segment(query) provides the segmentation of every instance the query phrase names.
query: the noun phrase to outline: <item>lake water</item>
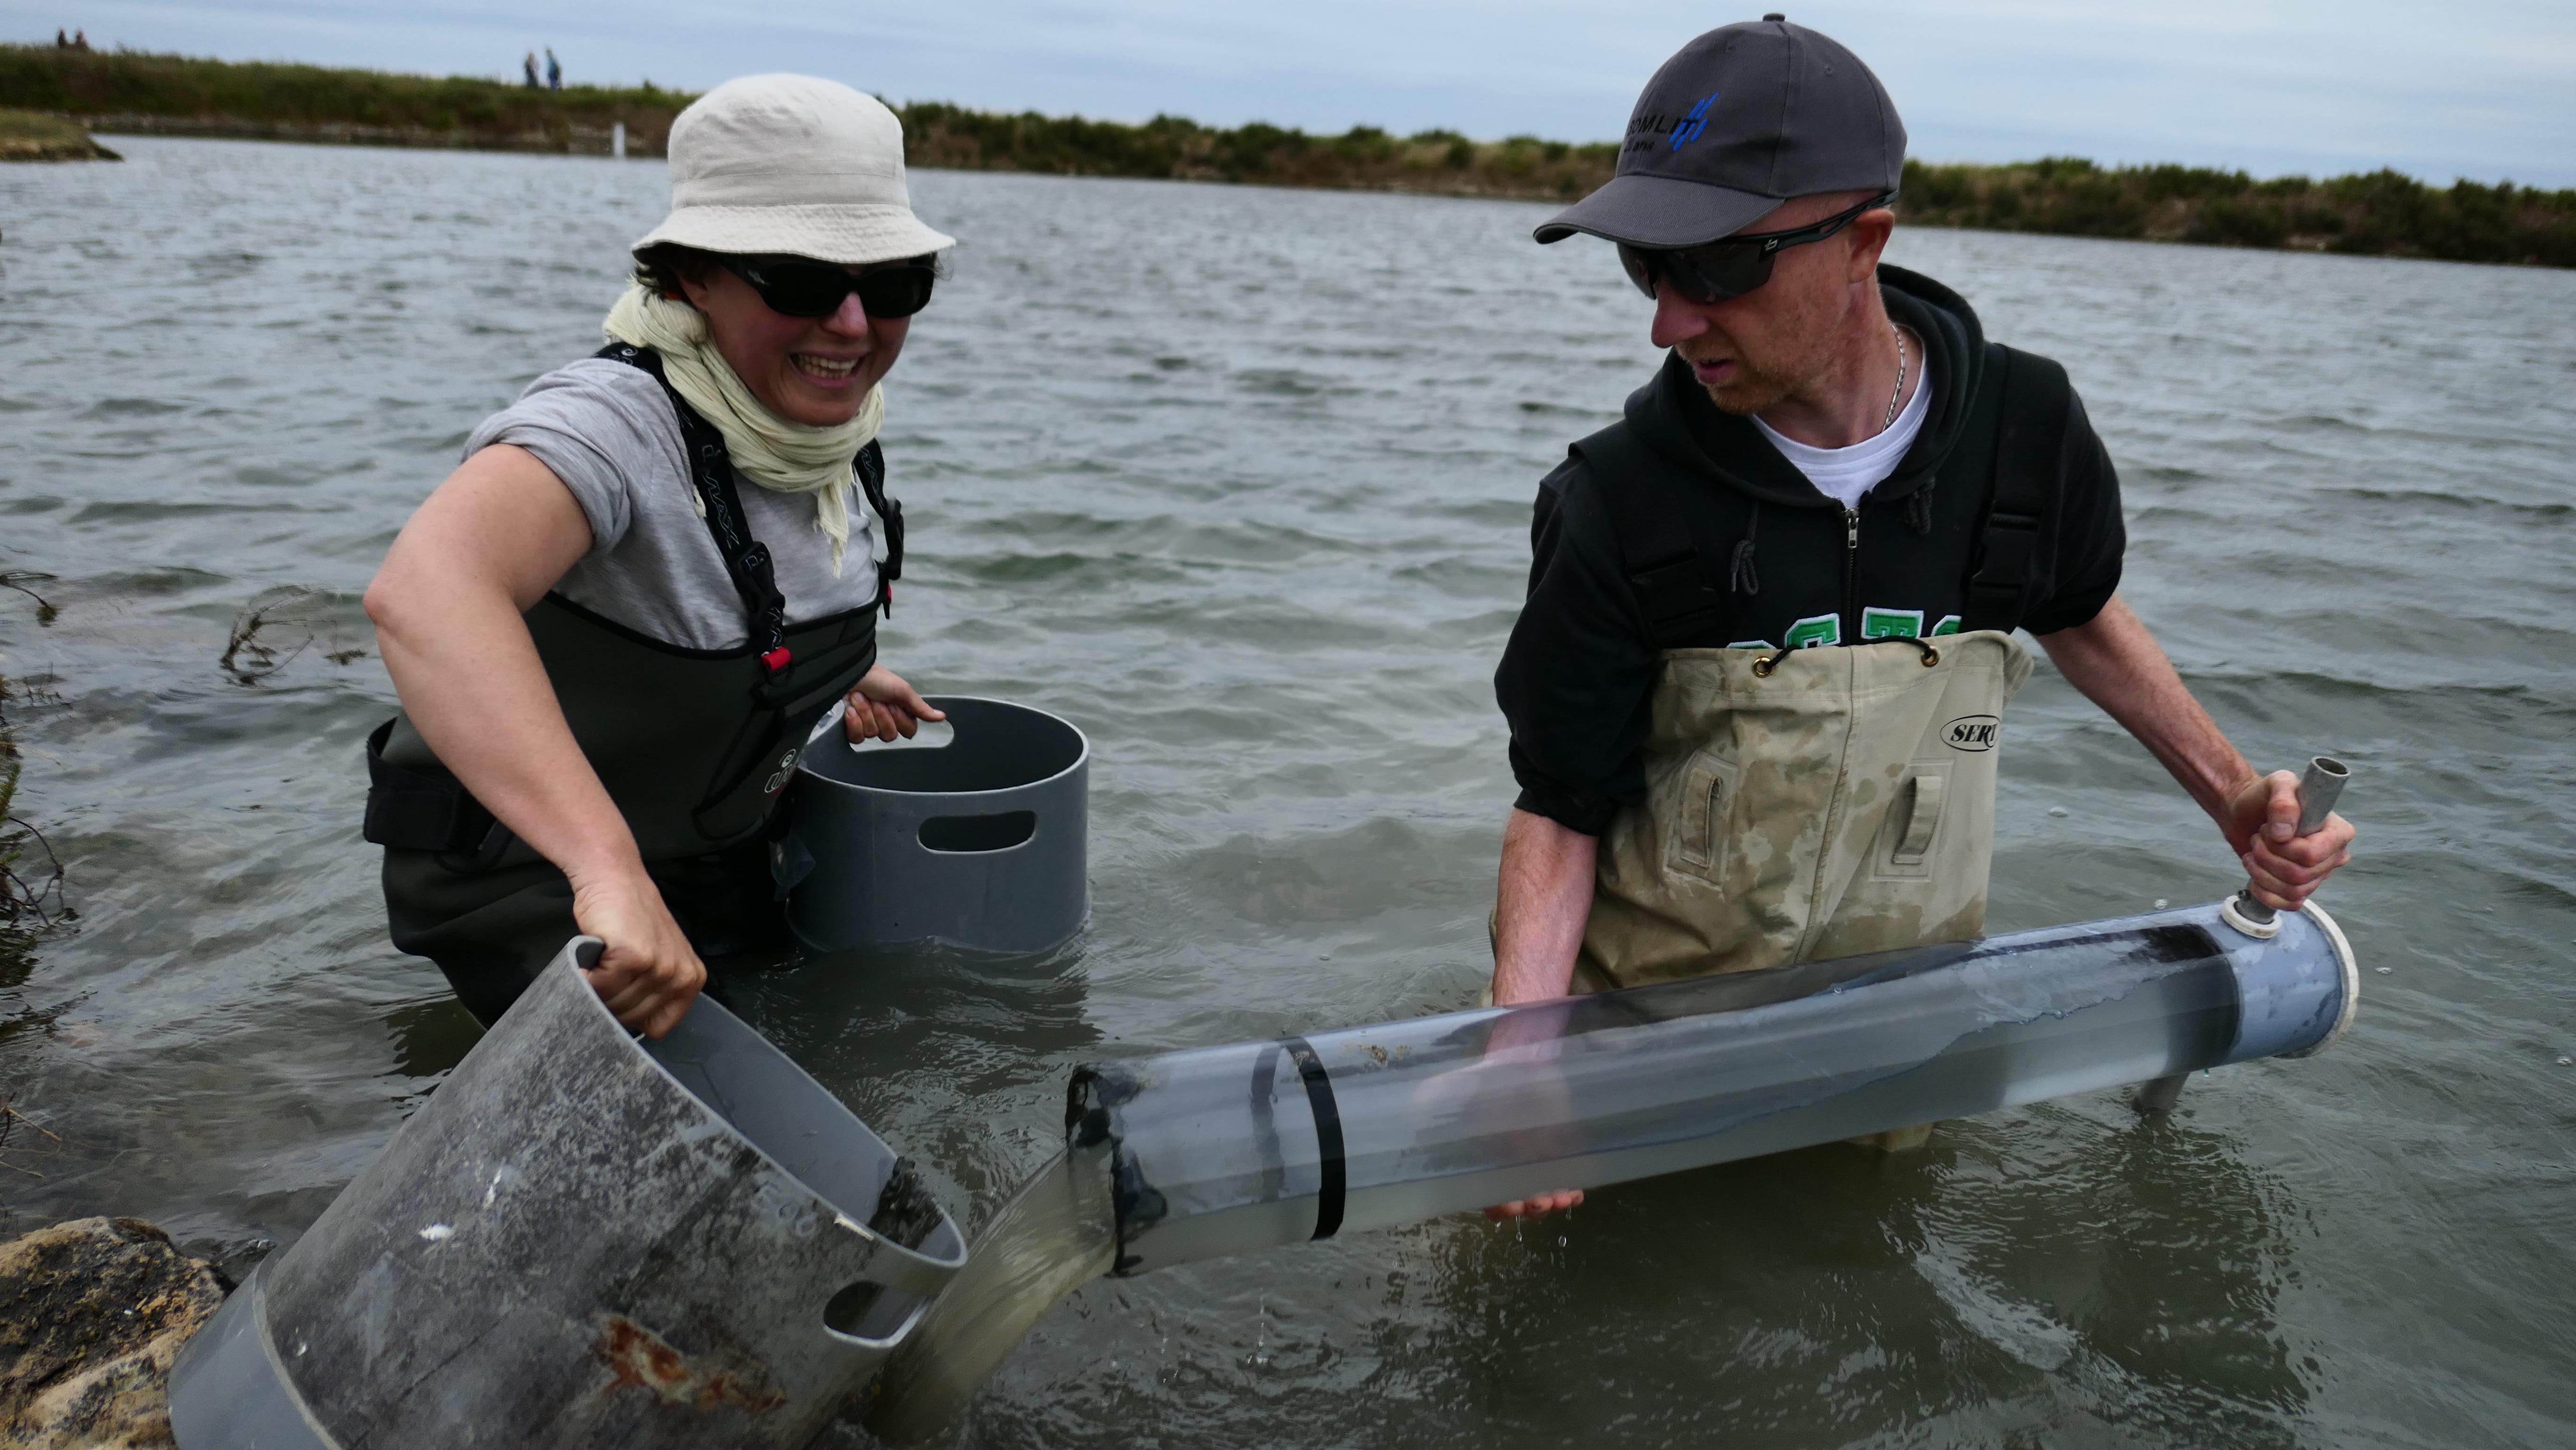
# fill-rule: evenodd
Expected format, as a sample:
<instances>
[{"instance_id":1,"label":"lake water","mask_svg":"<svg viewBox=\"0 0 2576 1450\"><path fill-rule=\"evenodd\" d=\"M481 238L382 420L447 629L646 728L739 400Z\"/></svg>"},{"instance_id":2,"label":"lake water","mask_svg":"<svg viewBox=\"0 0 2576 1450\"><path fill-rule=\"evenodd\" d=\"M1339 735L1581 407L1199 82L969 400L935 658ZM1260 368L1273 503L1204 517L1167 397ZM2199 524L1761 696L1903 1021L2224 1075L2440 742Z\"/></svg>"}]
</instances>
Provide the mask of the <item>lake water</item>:
<instances>
[{"instance_id":1,"label":"lake water","mask_svg":"<svg viewBox=\"0 0 2576 1450\"><path fill-rule=\"evenodd\" d=\"M2352 763L2362 857L2326 894L2365 958L2361 1020L2332 1054L2195 1078L2174 1121L2144 1128L2108 1093L1947 1126L1923 1155L1885 1160L1837 1146L1609 1190L1539 1228L1456 1220L1083 1287L1007 1361L953 1437L972 1446L2023 1445L2552 1445L2576 1432L2576 408L2576 273L1901 230L1892 257L1962 290L1998 336L2065 361L2123 473L2132 537L2127 592L2237 743L2269 766L2326 750ZM1601 246L1529 244L1538 205L921 172L918 209L966 243L891 380L886 449L916 550L885 658L924 689L1025 700L1075 720L1095 741L1091 928L1056 962L826 961L737 980L731 998L924 1169L951 1209L979 1227L1058 1144L1063 1085L1077 1062L1467 1006L1478 989L1508 773L1488 679L1521 593L1535 480L1651 371L1645 309ZM57 619L0 590L0 668L27 775L17 811L52 834L83 920L0 990L0 1091L62 1142L21 1127L0 1147L0 1232L85 1213L139 1214L238 1264L304 1228L474 1037L433 968L390 951L360 813L360 740L393 703L356 600L387 543L477 421L545 369L593 349L625 245L661 215L660 164L131 139L125 164L0 170L0 570L42 570ZM1994 884L1997 928L2093 918L2230 890L2231 858L2159 767L2045 667L2015 708ZM289 587L316 590L235 661L218 667L239 609Z\"/></svg>"}]
</instances>

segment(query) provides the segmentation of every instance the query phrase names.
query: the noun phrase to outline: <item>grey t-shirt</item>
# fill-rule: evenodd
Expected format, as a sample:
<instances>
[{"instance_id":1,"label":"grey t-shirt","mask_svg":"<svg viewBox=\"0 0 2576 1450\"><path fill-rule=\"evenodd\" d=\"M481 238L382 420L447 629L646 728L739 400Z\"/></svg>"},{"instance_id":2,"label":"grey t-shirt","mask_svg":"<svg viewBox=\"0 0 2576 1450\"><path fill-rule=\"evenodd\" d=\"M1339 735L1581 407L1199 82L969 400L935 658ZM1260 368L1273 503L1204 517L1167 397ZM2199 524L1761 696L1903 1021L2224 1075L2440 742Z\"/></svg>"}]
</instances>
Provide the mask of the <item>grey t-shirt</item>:
<instances>
[{"instance_id":1,"label":"grey t-shirt","mask_svg":"<svg viewBox=\"0 0 2576 1450\"><path fill-rule=\"evenodd\" d=\"M467 439L464 455L504 442L526 449L563 481L588 519L593 547L557 583L556 592L598 614L664 643L697 649L736 649L748 640L746 606L693 503L677 414L657 379L630 364L590 357L540 376L511 406L485 420ZM864 507L854 507L840 575L832 573L830 539L817 527L814 497L774 493L736 475L737 491L753 536L768 546L791 623L862 609L877 597L877 573Z\"/></svg>"}]
</instances>

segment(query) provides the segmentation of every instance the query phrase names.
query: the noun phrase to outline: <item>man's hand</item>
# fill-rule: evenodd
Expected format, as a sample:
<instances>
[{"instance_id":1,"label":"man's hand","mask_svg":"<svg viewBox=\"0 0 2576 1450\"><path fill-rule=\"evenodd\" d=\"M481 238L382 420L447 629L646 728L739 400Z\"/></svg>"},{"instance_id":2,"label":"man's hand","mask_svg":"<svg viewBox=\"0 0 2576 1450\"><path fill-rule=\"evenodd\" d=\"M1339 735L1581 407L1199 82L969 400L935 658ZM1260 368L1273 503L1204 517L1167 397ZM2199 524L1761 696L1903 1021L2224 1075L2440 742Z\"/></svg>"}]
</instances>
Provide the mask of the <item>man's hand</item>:
<instances>
[{"instance_id":1,"label":"man's hand","mask_svg":"<svg viewBox=\"0 0 2576 1450\"><path fill-rule=\"evenodd\" d=\"M2247 781L2230 795L2221 827L2246 870L2256 899L2277 911L2296 910L2334 870L2350 861L2349 845L2357 834L2355 827L2339 815L2330 814L2318 831L2304 838L2296 835L2300 811L2297 795L2299 777L2283 769Z\"/></svg>"},{"instance_id":2,"label":"man's hand","mask_svg":"<svg viewBox=\"0 0 2576 1450\"><path fill-rule=\"evenodd\" d=\"M944 713L929 705L908 683L880 664L869 671L848 693L843 724L848 740L854 743L872 738L886 742L915 736L922 721L944 721Z\"/></svg>"},{"instance_id":3,"label":"man's hand","mask_svg":"<svg viewBox=\"0 0 2576 1450\"><path fill-rule=\"evenodd\" d=\"M1498 1222L1520 1217L1540 1218L1561 1210L1570 1210L1580 1205L1585 1197L1583 1190L1564 1190L1490 1207L1484 1210L1487 1219Z\"/></svg>"},{"instance_id":4,"label":"man's hand","mask_svg":"<svg viewBox=\"0 0 2576 1450\"><path fill-rule=\"evenodd\" d=\"M601 958L585 975L620 1024L658 1040L680 1021L706 981L706 969L639 862L629 871L614 872L596 883L575 878L573 912L579 930L606 943Z\"/></svg>"}]
</instances>

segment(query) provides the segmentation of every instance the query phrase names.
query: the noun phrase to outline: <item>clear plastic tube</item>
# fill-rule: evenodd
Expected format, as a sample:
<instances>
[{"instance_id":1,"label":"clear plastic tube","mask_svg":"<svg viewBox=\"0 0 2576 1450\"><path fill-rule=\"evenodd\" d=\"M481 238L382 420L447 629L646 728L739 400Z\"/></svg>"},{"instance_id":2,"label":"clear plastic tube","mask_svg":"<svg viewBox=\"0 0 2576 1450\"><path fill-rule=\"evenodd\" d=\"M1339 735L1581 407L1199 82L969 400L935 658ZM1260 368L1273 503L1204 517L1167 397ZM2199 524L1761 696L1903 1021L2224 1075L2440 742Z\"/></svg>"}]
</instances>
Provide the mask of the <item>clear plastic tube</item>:
<instances>
[{"instance_id":1,"label":"clear plastic tube","mask_svg":"<svg viewBox=\"0 0 2576 1450\"><path fill-rule=\"evenodd\" d=\"M1072 1086L1067 1128L1075 1147L1110 1145L1119 1274L1349 1232L1388 1227L1558 1189L1592 1187L2259 1058L2321 1051L2349 1024L2358 986L2351 951L2332 922L2311 906L2267 941L2228 928L2215 905L1858 958L1651 986L1508 1009L1491 1009L1083 1068Z\"/></svg>"}]
</instances>

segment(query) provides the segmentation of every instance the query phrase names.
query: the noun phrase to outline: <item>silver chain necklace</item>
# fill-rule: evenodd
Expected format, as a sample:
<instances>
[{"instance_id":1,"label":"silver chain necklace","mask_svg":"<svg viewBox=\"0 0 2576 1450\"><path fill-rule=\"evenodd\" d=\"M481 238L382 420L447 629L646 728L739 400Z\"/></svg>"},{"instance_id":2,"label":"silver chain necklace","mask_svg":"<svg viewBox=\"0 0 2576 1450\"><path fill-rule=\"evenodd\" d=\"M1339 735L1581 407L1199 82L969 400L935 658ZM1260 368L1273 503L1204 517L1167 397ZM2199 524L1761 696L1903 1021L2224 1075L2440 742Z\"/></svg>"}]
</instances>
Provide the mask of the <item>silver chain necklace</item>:
<instances>
[{"instance_id":1,"label":"silver chain necklace","mask_svg":"<svg viewBox=\"0 0 2576 1450\"><path fill-rule=\"evenodd\" d=\"M1901 328L1891 320L1891 330L1895 338L1899 354L1899 368L1896 380L1882 425L1882 431L1892 426L1896 419L1907 375L1907 352Z\"/></svg>"}]
</instances>

